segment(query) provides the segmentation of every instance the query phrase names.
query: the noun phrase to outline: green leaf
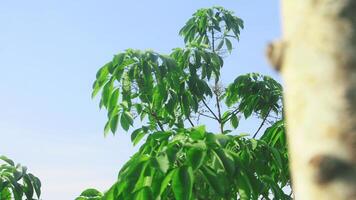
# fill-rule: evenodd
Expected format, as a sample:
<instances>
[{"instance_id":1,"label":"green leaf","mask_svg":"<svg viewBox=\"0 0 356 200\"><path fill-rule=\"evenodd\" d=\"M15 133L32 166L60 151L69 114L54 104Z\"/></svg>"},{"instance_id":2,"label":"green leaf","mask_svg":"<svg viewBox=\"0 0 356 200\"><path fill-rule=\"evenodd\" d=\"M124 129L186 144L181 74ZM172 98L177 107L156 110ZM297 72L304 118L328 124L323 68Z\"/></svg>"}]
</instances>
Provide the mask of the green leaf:
<instances>
[{"instance_id":1,"label":"green leaf","mask_svg":"<svg viewBox=\"0 0 356 200\"><path fill-rule=\"evenodd\" d=\"M117 114L113 116L110 121L110 128L112 132L112 133L116 133L117 129L119 115Z\"/></svg>"},{"instance_id":2,"label":"green leaf","mask_svg":"<svg viewBox=\"0 0 356 200\"><path fill-rule=\"evenodd\" d=\"M108 106L109 101L113 88L113 81L110 81L106 83L103 89L102 94L102 98L101 100L103 105L107 108Z\"/></svg>"},{"instance_id":3,"label":"green leaf","mask_svg":"<svg viewBox=\"0 0 356 200\"><path fill-rule=\"evenodd\" d=\"M236 129L237 128L239 124L239 120L237 116L238 115L233 114L231 117L230 122L232 126L232 127Z\"/></svg>"},{"instance_id":4,"label":"green leaf","mask_svg":"<svg viewBox=\"0 0 356 200\"><path fill-rule=\"evenodd\" d=\"M216 48L216 51L219 51L222 47L224 44L224 40L221 40Z\"/></svg>"},{"instance_id":5,"label":"green leaf","mask_svg":"<svg viewBox=\"0 0 356 200\"><path fill-rule=\"evenodd\" d=\"M239 188L239 190L238 190L241 197L241 199L248 200L250 199L251 193L253 193L253 189L248 176L245 172L244 170L240 170L240 174L237 180Z\"/></svg>"},{"instance_id":6,"label":"green leaf","mask_svg":"<svg viewBox=\"0 0 356 200\"><path fill-rule=\"evenodd\" d=\"M225 42L228 50L231 54L232 48L232 44L230 40L226 38L225 37Z\"/></svg>"},{"instance_id":7,"label":"green leaf","mask_svg":"<svg viewBox=\"0 0 356 200\"><path fill-rule=\"evenodd\" d=\"M145 136L146 132L141 128L139 128L132 132L131 137L131 141L133 142L134 146L138 144L136 143L139 143L141 139Z\"/></svg>"},{"instance_id":8,"label":"green leaf","mask_svg":"<svg viewBox=\"0 0 356 200\"><path fill-rule=\"evenodd\" d=\"M26 174L21 178L23 178L24 188L24 192L27 198L28 199L32 199L34 192L33 186L31 181L28 175Z\"/></svg>"},{"instance_id":9,"label":"green leaf","mask_svg":"<svg viewBox=\"0 0 356 200\"><path fill-rule=\"evenodd\" d=\"M0 156L0 160L2 160L11 165L11 166L15 166L15 163L10 159L5 156Z\"/></svg>"},{"instance_id":10,"label":"green leaf","mask_svg":"<svg viewBox=\"0 0 356 200\"><path fill-rule=\"evenodd\" d=\"M165 174L168 170L170 165L170 162L169 162L167 154L162 154L154 158L154 164L161 172Z\"/></svg>"},{"instance_id":11,"label":"green leaf","mask_svg":"<svg viewBox=\"0 0 356 200\"><path fill-rule=\"evenodd\" d=\"M100 90L102 88L99 86L99 82L96 80L93 84L93 91L91 97L94 98Z\"/></svg>"},{"instance_id":12,"label":"green leaf","mask_svg":"<svg viewBox=\"0 0 356 200\"><path fill-rule=\"evenodd\" d=\"M270 149L273 157L276 162L277 165L281 170L282 166L282 160L280 154L276 148L272 147L268 148Z\"/></svg>"},{"instance_id":13,"label":"green leaf","mask_svg":"<svg viewBox=\"0 0 356 200\"><path fill-rule=\"evenodd\" d=\"M226 192L227 187L228 189L228 184L226 178L223 174L219 173L217 173L210 167L203 165L201 169L204 177L208 183L215 191L215 192L221 196L225 196Z\"/></svg>"},{"instance_id":14,"label":"green leaf","mask_svg":"<svg viewBox=\"0 0 356 200\"><path fill-rule=\"evenodd\" d=\"M104 65L104 66L99 69L96 75L96 79L98 80L102 80L105 79L105 78L108 74L109 73L108 68L110 68L112 66L112 62L108 62L108 63Z\"/></svg>"},{"instance_id":15,"label":"green leaf","mask_svg":"<svg viewBox=\"0 0 356 200\"><path fill-rule=\"evenodd\" d=\"M182 166L175 172L173 176L172 181L173 192L176 199L177 200L190 200L192 196L192 192L194 180L194 177L192 168L187 166Z\"/></svg>"},{"instance_id":16,"label":"green leaf","mask_svg":"<svg viewBox=\"0 0 356 200\"><path fill-rule=\"evenodd\" d=\"M126 131L128 131L129 127L133 125L133 119L130 113L126 111L122 112L120 119L120 121L122 128Z\"/></svg>"},{"instance_id":17,"label":"green leaf","mask_svg":"<svg viewBox=\"0 0 356 200\"><path fill-rule=\"evenodd\" d=\"M41 183L40 179L34 176L34 175L30 173L28 174L30 178L34 188L36 194L38 198L41 196Z\"/></svg>"},{"instance_id":18,"label":"green leaf","mask_svg":"<svg viewBox=\"0 0 356 200\"><path fill-rule=\"evenodd\" d=\"M187 159L188 163L192 168L193 170L197 170L204 162L206 155L206 150L201 148L196 148L192 147L194 148L190 148L187 153Z\"/></svg>"},{"instance_id":19,"label":"green leaf","mask_svg":"<svg viewBox=\"0 0 356 200\"><path fill-rule=\"evenodd\" d=\"M205 126L200 126L192 128L191 132L190 133L190 137L194 140L200 140L204 139L206 134L206 130Z\"/></svg>"},{"instance_id":20,"label":"green leaf","mask_svg":"<svg viewBox=\"0 0 356 200\"><path fill-rule=\"evenodd\" d=\"M165 177L162 182L160 189L159 196L161 196L166 189L172 179L173 175L175 174L178 169L177 168L172 170L165 176Z\"/></svg>"},{"instance_id":21,"label":"green leaf","mask_svg":"<svg viewBox=\"0 0 356 200\"><path fill-rule=\"evenodd\" d=\"M251 144L252 146L252 150L255 150L256 149L258 145L258 141L254 139L250 139Z\"/></svg>"},{"instance_id":22,"label":"green leaf","mask_svg":"<svg viewBox=\"0 0 356 200\"><path fill-rule=\"evenodd\" d=\"M123 64L124 59L125 57L125 53L121 53L119 54L114 56L113 61L114 62L112 62L114 66L121 66L119 65Z\"/></svg>"},{"instance_id":23,"label":"green leaf","mask_svg":"<svg viewBox=\"0 0 356 200\"><path fill-rule=\"evenodd\" d=\"M150 188L151 187L144 187L138 191L135 197L135 200L154 200L152 192Z\"/></svg>"},{"instance_id":24,"label":"green leaf","mask_svg":"<svg viewBox=\"0 0 356 200\"><path fill-rule=\"evenodd\" d=\"M183 112L186 117L189 117L190 113L190 108L189 106L190 104L188 96L190 94L184 93L184 96L183 94L181 105L182 103L182 108Z\"/></svg>"},{"instance_id":25,"label":"green leaf","mask_svg":"<svg viewBox=\"0 0 356 200\"><path fill-rule=\"evenodd\" d=\"M104 129L104 136L106 137L109 132L110 128L111 130L110 124L110 120L106 122Z\"/></svg>"},{"instance_id":26,"label":"green leaf","mask_svg":"<svg viewBox=\"0 0 356 200\"><path fill-rule=\"evenodd\" d=\"M82 192L78 198L75 199L78 200L82 200L80 199L87 200L101 200L103 196L103 194L97 190L92 188L88 189L86 189L86 190Z\"/></svg>"},{"instance_id":27,"label":"green leaf","mask_svg":"<svg viewBox=\"0 0 356 200\"><path fill-rule=\"evenodd\" d=\"M3 200L11 200L11 193L9 189L8 188L4 188L1 192L0 190L0 199Z\"/></svg>"},{"instance_id":28,"label":"green leaf","mask_svg":"<svg viewBox=\"0 0 356 200\"><path fill-rule=\"evenodd\" d=\"M116 106L117 106L119 95L119 90L118 88L114 90L110 97L110 100L108 108L109 110L112 109Z\"/></svg>"},{"instance_id":29,"label":"green leaf","mask_svg":"<svg viewBox=\"0 0 356 200\"><path fill-rule=\"evenodd\" d=\"M225 169L230 175L234 175L235 171L235 163L234 159L228 152L223 149L219 148L220 149L215 149L214 151L223 165Z\"/></svg>"}]
</instances>

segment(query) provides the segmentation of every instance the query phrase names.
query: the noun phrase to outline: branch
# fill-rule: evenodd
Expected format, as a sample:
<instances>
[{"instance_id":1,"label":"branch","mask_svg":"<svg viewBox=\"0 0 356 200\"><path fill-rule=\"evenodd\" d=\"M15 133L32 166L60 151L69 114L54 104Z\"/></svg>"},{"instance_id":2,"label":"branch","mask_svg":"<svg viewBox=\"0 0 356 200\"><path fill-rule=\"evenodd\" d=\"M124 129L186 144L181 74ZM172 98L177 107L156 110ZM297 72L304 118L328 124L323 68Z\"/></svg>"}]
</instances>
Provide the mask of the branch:
<instances>
[{"instance_id":1,"label":"branch","mask_svg":"<svg viewBox=\"0 0 356 200\"><path fill-rule=\"evenodd\" d=\"M207 104L204 99L202 101L203 103L206 107L212 114L213 115L215 120L219 121L219 119L216 115Z\"/></svg>"},{"instance_id":2,"label":"branch","mask_svg":"<svg viewBox=\"0 0 356 200\"><path fill-rule=\"evenodd\" d=\"M190 118L188 116L187 118L192 127L194 127L194 125Z\"/></svg>"},{"instance_id":3,"label":"branch","mask_svg":"<svg viewBox=\"0 0 356 200\"><path fill-rule=\"evenodd\" d=\"M253 136L253 138L255 138L260 130L263 126L268 117L270 112L272 109L273 108L270 108L263 120L261 124L258 129Z\"/></svg>"},{"instance_id":4,"label":"branch","mask_svg":"<svg viewBox=\"0 0 356 200\"><path fill-rule=\"evenodd\" d=\"M198 114L215 120L217 119L209 115L203 114L205 113L198 112Z\"/></svg>"},{"instance_id":5,"label":"branch","mask_svg":"<svg viewBox=\"0 0 356 200\"><path fill-rule=\"evenodd\" d=\"M214 116L219 119L217 119L220 125L220 130L222 135L224 131L223 128L224 130L224 125L222 121L221 113L220 102L218 93L217 88L218 90L218 80L216 76L215 83L215 93L214 91L216 98L216 102L218 113L218 117ZM212 52L215 53L215 42L214 33L214 29L211 29L212 46Z\"/></svg>"},{"instance_id":6,"label":"branch","mask_svg":"<svg viewBox=\"0 0 356 200\"><path fill-rule=\"evenodd\" d=\"M216 98L216 102L218 111L218 120L220 124L220 129L222 134L224 132L223 127L224 124L222 120L221 113L219 98L217 91L215 94Z\"/></svg>"},{"instance_id":7,"label":"branch","mask_svg":"<svg viewBox=\"0 0 356 200\"><path fill-rule=\"evenodd\" d=\"M147 113L151 115L152 115L155 120L156 120L158 125L161 130L161 131L165 131L162 124L158 118L157 114L155 113L157 112L152 111L150 107L148 105L147 107L149 112ZM147 97L148 96L145 96L147 100L148 101L149 101Z\"/></svg>"},{"instance_id":8,"label":"branch","mask_svg":"<svg viewBox=\"0 0 356 200\"><path fill-rule=\"evenodd\" d=\"M157 115L155 114L157 113L151 113L151 114L155 119L156 120L159 127L160 127L161 131L165 131L162 124L159 120Z\"/></svg>"}]
</instances>

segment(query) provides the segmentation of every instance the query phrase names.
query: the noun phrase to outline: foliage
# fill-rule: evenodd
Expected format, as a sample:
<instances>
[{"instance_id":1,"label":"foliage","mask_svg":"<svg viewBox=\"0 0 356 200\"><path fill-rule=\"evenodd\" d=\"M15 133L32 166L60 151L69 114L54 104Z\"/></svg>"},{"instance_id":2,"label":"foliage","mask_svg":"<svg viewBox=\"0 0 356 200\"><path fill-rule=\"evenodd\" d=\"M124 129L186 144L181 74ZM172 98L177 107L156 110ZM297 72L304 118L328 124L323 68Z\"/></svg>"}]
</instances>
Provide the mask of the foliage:
<instances>
[{"instance_id":1,"label":"foliage","mask_svg":"<svg viewBox=\"0 0 356 200\"><path fill-rule=\"evenodd\" d=\"M21 200L24 198L27 200L32 200L39 199L41 194L41 183L39 179L32 174L27 172L27 168L19 164L15 165L15 163L10 159L4 156L0 156L0 161L2 161L0 168L0 200L10 200L14 199L17 200Z\"/></svg>"},{"instance_id":2,"label":"foliage","mask_svg":"<svg viewBox=\"0 0 356 200\"><path fill-rule=\"evenodd\" d=\"M74 200L101 200L103 196L103 194L99 191L95 189L91 188L89 189L87 189L80 194L81 195Z\"/></svg>"},{"instance_id":3,"label":"foliage","mask_svg":"<svg viewBox=\"0 0 356 200\"><path fill-rule=\"evenodd\" d=\"M105 195L105 199L205 199L249 199L257 199L260 195L267 199L272 191L276 199L289 199L281 189L280 185L284 186L289 183L286 151L277 150L278 145L285 146L285 140L281 141L279 135L284 135L283 130L272 127L267 132L263 140L248 139L241 136L214 134L206 131L204 126L163 132L158 131L150 135L140 149L121 170L117 182ZM275 137L279 139L274 141Z\"/></svg>"},{"instance_id":4,"label":"foliage","mask_svg":"<svg viewBox=\"0 0 356 200\"><path fill-rule=\"evenodd\" d=\"M271 78L254 73L243 75L236 78L234 82L225 88L220 82L220 71L224 64L223 56L232 50L232 39L239 39L240 31L243 27L243 21L222 7L215 7L207 9L199 9L179 32L187 45L183 48L175 48L169 56L152 51L142 51L130 49L118 54L98 71L93 87L93 97L101 91L100 107L108 109L108 120L105 126L105 136L110 130L115 135L119 125L126 131L133 127L135 122L139 122L142 126L132 131L131 138L134 145L145 139L140 149L125 165L120 171L117 182L105 193L103 199L175 199L180 200L203 199L272 199L291 199L282 189L290 184L285 135L282 112L282 86ZM243 113L245 119L255 115L263 120L253 136L232 134L239 125ZM201 116L216 122L220 130L217 134L211 133L198 123ZM267 124L271 125L262 135L261 139L256 139L262 126Z\"/></svg>"}]
</instances>

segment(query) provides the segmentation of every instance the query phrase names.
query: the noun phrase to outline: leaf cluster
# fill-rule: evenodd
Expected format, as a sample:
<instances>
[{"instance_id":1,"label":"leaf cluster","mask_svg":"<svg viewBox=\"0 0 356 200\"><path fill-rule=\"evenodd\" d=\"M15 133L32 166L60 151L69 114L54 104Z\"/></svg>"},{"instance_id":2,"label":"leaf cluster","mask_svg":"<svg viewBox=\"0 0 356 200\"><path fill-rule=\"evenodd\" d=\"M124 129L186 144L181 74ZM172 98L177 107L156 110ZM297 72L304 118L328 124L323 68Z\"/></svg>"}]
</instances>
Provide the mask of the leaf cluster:
<instances>
[{"instance_id":1,"label":"leaf cluster","mask_svg":"<svg viewBox=\"0 0 356 200\"><path fill-rule=\"evenodd\" d=\"M0 161L3 161L0 164L0 200L21 200L24 198L27 200L35 200L40 198L41 192L41 181L37 177L32 174L27 172L27 168L19 164L15 164L12 160L4 156L0 156Z\"/></svg>"},{"instance_id":2,"label":"leaf cluster","mask_svg":"<svg viewBox=\"0 0 356 200\"><path fill-rule=\"evenodd\" d=\"M105 195L103 199L129 199L143 200L156 199L174 199L181 200L204 199L256 199L261 198L270 199L271 194L277 199L291 199L281 188L289 185L288 159L285 146L285 134L282 121L267 130L261 140L249 139L243 136L237 136L208 133L203 125L189 129L179 129L172 131L158 131L148 136L147 140L140 149L125 165L119 173L118 180Z\"/></svg>"}]
</instances>

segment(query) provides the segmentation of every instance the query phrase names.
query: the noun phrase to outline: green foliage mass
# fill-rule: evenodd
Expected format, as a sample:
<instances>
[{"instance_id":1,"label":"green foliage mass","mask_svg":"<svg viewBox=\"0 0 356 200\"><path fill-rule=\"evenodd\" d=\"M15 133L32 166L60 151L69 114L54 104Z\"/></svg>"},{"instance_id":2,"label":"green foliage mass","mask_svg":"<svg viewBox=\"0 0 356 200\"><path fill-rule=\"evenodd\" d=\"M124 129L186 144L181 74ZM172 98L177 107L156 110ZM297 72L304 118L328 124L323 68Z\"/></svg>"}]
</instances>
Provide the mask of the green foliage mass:
<instances>
[{"instance_id":1,"label":"green foliage mass","mask_svg":"<svg viewBox=\"0 0 356 200\"><path fill-rule=\"evenodd\" d=\"M185 48L175 48L169 56L152 51L143 51L130 49L118 54L98 71L93 87L93 97L101 92L100 107L107 109L108 120L105 126L105 136L111 131L115 135L120 125L125 132L134 127L139 127L131 131L131 138L134 145L142 144L139 150L120 170L117 181L101 198L101 193L93 197L82 193L78 199L132 200L167 199L187 200L226 199L291 199L282 188L290 186L290 179L284 125L282 113L282 86L272 78L254 73L238 76L234 82L225 87L220 82L221 70L224 65L223 58L233 50L233 43L239 39L241 30L244 26L243 21L232 12L220 7L198 10L179 32L185 42ZM262 120L255 133L242 135L236 133L240 120L249 118L255 115ZM213 121L219 126L219 133L209 132L204 125L199 125L199 119L203 117ZM256 139L263 125L269 125L261 137Z\"/></svg>"},{"instance_id":2,"label":"green foliage mass","mask_svg":"<svg viewBox=\"0 0 356 200\"><path fill-rule=\"evenodd\" d=\"M0 156L0 200L20 200L24 199L29 200L36 200L40 198L41 192L41 183L39 179L31 173L27 173L27 168L19 164L15 165L15 163L10 159L4 156Z\"/></svg>"}]
</instances>

